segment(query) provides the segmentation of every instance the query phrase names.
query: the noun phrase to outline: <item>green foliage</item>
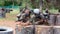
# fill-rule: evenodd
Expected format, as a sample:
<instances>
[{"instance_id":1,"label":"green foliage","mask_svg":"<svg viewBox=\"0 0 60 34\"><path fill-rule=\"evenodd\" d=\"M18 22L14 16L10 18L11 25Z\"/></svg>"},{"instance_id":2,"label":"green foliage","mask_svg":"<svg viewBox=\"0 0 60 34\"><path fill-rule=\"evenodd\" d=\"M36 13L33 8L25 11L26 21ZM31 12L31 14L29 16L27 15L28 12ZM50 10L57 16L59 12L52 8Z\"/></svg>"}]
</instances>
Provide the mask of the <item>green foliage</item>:
<instances>
[{"instance_id":1,"label":"green foliage","mask_svg":"<svg viewBox=\"0 0 60 34\"><path fill-rule=\"evenodd\" d=\"M4 1L0 1L0 6L4 6Z\"/></svg>"},{"instance_id":2,"label":"green foliage","mask_svg":"<svg viewBox=\"0 0 60 34\"><path fill-rule=\"evenodd\" d=\"M5 1L4 6L9 6L13 4L13 2L11 1Z\"/></svg>"},{"instance_id":3,"label":"green foliage","mask_svg":"<svg viewBox=\"0 0 60 34\"><path fill-rule=\"evenodd\" d=\"M15 6L19 6L24 7L28 4L28 6L32 8L37 8L35 7L39 8L39 6L40 0L0 0L0 6L13 6L11 5ZM49 2L46 2L46 0L43 0L43 8L44 10L47 6L50 10L51 8L60 9L60 0L49 0Z\"/></svg>"}]
</instances>

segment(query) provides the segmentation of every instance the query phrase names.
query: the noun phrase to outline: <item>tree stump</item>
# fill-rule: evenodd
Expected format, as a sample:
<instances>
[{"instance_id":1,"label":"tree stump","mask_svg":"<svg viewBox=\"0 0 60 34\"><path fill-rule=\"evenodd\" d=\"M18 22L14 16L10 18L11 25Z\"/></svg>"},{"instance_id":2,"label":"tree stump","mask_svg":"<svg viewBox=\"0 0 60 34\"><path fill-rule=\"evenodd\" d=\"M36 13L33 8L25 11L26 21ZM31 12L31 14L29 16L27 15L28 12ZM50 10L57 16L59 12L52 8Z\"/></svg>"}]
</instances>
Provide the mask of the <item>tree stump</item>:
<instances>
[{"instance_id":1,"label":"tree stump","mask_svg":"<svg viewBox=\"0 0 60 34\"><path fill-rule=\"evenodd\" d=\"M33 25L30 25L26 26L22 26L21 31L17 31L16 29L16 34L33 34Z\"/></svg>"},{"instance_id":2,"label":"tree stump","mask_svg":"<svg viewBox=\"0 0 60 34\"><path fill-rule=\"evenodd\" d=\"M52 26L44 26L36 25L35 27L36 31L35 29L36 34L53 34L52 30L53 30Z\"/></svg>"},{"instance_id":3,"label":"tree stump","mask_svg":"<svg viewBox=\"0 0 60 34\"><path fill-rule=\"evenodd\" d=\"M55 21L55 15L50 15L49 20L48 21L49 25L54 25Z\"/></svg>"},{"instance_id":4,"label":"tree stump","mask_svg":"<svg viewBox=\"0 0 60 34\"><path fill-rule=\"evenodd\" d=\"M54 34L60 34L60 26L54 26Z\"/></svg>"},{"instance_id":5,"label":"tree stump","mask_svg":"<svg viewBox=\"0 0 60 34\"><path fill-rule=\"evenodd\" d=\"M56 25L60 25L60 15L58 15L57 14Z\"/></svg>"}]
</instances>

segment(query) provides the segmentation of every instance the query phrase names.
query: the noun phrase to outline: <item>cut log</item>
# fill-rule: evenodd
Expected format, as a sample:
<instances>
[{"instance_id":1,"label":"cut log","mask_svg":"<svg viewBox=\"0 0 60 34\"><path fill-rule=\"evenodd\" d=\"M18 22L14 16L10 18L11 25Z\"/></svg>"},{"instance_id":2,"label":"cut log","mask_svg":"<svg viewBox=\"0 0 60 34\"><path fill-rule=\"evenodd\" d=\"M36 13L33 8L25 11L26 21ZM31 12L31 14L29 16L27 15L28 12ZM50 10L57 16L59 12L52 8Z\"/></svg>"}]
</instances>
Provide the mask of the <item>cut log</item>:
<instances>
[{"instance_id":1,"label":"cut log","mask_svg":"<svg viewBox=\"0 0 60 34\"><path fill-rule=\"evenodd\" d=\"M56 18L55 20L55 15L50 15L49 20L48 21L49 25L54 25L56 21L55 22Z\"/></svg>"},{"instance_id":2,"label":"cut log","mask_svg":"<svg viewBox=\"0 0 60 34\"><path fill-rule=\"evenodd\" d=\"M60 15L58 15L57 14L56 25L60 25Z\"/></svg>"},{"instance_id":3,"label":"cut log","mask_svg":"<svg viewBox=\"0 0 60 34\"><path fill-rule=\"evenodd\" d=\"M52 26L42 26L39 25L35 26L36 31L35 29L36 34L53 34L53 33L52 29L53 30Z\"/></svg>"},{"instance_id":4,"label":"cut log","mask_svg":"<svg viewBox=\"0 0 60 34\"><path fill-rule=\"evenodd\" d=\"M54 34L60 34L60 26L54 26Z\"/></svg>"}]
</instances>

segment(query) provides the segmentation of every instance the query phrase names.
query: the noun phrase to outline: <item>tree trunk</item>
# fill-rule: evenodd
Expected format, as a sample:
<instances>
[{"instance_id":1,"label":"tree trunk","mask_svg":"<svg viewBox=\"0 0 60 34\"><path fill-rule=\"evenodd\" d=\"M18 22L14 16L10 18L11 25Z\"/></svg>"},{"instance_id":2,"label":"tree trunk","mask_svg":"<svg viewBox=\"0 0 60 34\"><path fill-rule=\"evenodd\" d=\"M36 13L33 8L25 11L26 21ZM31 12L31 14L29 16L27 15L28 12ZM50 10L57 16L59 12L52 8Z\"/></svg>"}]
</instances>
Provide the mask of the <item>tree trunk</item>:
<instances>
[{"instance_id":1,"label":"tree trunk","mask_svg":"<svg viewBox=\"0 0 60 34\"><path fill-rule=\"evenodd\" d=\"M40 8L41 13L42 12L43 4L43 0L40 0L39 4Z\"/></svg>"}]
</instances>

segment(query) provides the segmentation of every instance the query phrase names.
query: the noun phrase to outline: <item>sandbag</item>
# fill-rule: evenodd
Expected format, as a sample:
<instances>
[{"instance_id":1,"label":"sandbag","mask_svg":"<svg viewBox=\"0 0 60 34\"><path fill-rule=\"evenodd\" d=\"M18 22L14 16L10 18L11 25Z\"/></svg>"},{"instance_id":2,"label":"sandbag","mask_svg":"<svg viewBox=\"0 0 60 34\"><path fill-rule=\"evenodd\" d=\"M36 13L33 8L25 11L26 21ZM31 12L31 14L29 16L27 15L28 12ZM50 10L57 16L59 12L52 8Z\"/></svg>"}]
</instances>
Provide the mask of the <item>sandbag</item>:
<instances>
[{"instance_id":1,"label":"sandbag","mask_svg":"<svg viewBox=\"0 0 60 34\"><path fill-rule=\"evenodd\" d=\"M9 27L0 27L0 34L13 34L13 29Z\"/></svg>"}]
</instances>

